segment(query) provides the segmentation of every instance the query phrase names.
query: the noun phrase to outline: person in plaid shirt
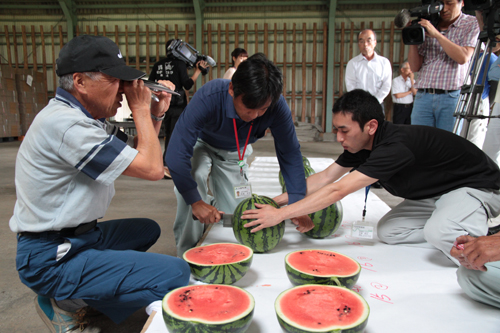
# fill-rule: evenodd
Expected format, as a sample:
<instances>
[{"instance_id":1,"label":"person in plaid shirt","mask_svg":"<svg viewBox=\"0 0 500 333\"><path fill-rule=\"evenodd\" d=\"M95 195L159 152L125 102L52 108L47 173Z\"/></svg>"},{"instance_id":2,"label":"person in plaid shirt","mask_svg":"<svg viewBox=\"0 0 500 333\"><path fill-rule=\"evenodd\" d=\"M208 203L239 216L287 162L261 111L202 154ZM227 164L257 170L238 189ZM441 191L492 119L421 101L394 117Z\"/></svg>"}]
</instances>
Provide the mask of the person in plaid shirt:
<instances>
[{"instance_id":1,"label":"person in plaid shirt","mask_svg":"<svg viewBox=\"0 0 500 333\"><path fill-rule=\"evenodd\" d=\"M420 45L410 45L408 58L411 68L420 74L415 85L418 90L414 103L411 119L411 124L432 126L446 130L452 131L455 120L453 114L456 107L465 75L476 44L480 29L476 17L460 12L465 3L461 0L446 0L436 27L429 21L425 19L420 19L419 24L426 29L426 38L424 43Z\"/></svg>"}]
</instances>

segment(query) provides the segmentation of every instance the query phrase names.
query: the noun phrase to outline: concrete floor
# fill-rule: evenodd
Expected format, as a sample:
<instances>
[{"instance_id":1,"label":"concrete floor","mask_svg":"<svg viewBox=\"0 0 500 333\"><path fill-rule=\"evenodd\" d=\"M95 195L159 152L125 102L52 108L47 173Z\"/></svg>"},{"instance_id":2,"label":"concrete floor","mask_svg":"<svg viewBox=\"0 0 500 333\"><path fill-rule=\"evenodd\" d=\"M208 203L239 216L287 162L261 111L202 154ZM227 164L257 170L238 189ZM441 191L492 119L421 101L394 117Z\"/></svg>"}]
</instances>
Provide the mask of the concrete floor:
<instances>
[{"instance_id":1,"label":"concrete floor","mask_svg":"<svg viewBox=\"0 0 500 333\"><path fill-rule=\"evenodd\" d=\"M15 267L16 243L16 236L10 231L8 223L13 211L16 198L14 179L15 158L20 145L18 141L12 142L0 142L0 222L0 243L5 245L0 247L0 332L49 332L36 312L33 301L35 294L20 282ZM116 194L106 215L102 220L127 217L146 217L157 221L162 228L163 232L158 242L149 251L170 255L175 255L175 244L172 231L172 227L176 211L176 200L173 190L173 183L170 179L153 182L122 176L115 182ZM102 332L121 333L140 332L147 319L147 315L144 310L140 310L120 325L116 325L104 316L99 316L92 319L97 327L101 327ZM330 142L301 142L302 154L307 157L330 157L335 159L342 151L342 147L338 143ZM273 138L264 138L253 145L254 151L253 156L275 156ZM372 189L375 193L391 207L399 203L401 199L392 196L383 189Z\"/></svg>"}]
</instances>

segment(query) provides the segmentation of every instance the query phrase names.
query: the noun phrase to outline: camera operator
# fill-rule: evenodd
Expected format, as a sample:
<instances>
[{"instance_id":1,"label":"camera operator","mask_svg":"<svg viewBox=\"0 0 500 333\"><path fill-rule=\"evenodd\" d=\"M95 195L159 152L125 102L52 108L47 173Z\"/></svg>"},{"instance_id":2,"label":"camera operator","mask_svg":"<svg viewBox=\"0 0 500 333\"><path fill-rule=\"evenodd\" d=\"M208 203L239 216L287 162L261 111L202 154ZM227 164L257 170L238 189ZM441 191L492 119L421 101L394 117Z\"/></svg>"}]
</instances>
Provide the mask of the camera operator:
<instances>
[{"instance_id":1,"label":"camera operator","mask_svg":"<svg viewBox=\"0 0 500 333\"><path fill-rule=\"evenodd\" d=\"M408 59L412 70L421 72L415 85L418 90L414 103L411 120L412 124L431 126L452 131L455 120L453 114L460 95L460 89L466 74L468 63L472 56L479 32L479 26L475 17L460 12L465 3L461 0L445 0L436 28L429 20L421 19L418 23L426 29L426 39L422 45L410 45Z\"/></svg>"},{"instance_id":2,"label":"camera operator","mask_svg":"<svg viewBox=\"0 0 500 333\"><path fill-rule=\"evenodd\" d=\"M167 57L154 64L153 68L148 79L153 81L164 80L168 80L175 84L175 90L181 96L173 96L171 101L170 108L163 122L165 134L164 139L165 142L163 158L164 162L164 177L171 180L171 176L165 161L165 154L173 131L176 123L187 104L187 98L184 89L190 90L204 68L208 68L207 61L200 61L195 64L193 76L189 77L187 73L187 67L185 62L175 57L168 49L174 38L166 42Z\"/></svg>"}]
</instances>

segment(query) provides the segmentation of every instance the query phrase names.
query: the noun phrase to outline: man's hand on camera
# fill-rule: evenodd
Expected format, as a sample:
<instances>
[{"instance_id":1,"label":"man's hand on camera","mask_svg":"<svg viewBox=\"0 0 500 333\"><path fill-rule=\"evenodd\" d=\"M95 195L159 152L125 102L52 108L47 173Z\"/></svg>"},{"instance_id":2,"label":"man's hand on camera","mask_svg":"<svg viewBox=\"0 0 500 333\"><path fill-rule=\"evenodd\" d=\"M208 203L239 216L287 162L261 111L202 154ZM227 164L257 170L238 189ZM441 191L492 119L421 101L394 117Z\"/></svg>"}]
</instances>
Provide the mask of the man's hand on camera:
<instances>
[{"instance_id":1,"label":"man's hand on camera","mask_svg":"<svg viewBox=\"0 0 500 333\"><path fill-rule=\"evenodd\" d=\"M437 38L441 34L434 26L431 22L427 20L422 18L418 23L423 27L426 29L426 36L433 38Z\"/></svg>"},{"instance_id":2,"label":"man's hand on camera","mask_svg":"<svg viewBox=\"0 0 500 333\"><path fill-rule=\"evenodd\" d=\"M159 101L157 102L152 99L151 106L151 113L155 116L160 118L168 111L170 104L172 96L169 92L160 91L156 92L151 92L158 97ZM175 85L171 81L165 80L159 80L157 83L162 85L170 89L175 91Z\"/></svg>"},{"instance_id":3,"label":"man's hand on camera","mask_svg":"<svg viewBox=\"0 0 500 333\"><path fill-rule=\"evenodd\" d=\"M149 117L151 96L151 90L145 86L142 80L136 80L132 81L124 81L123 86L124 92L127 99L128 104L132 112L133 118L136 120L140 116L145 116Z\"/></svg>"}]
</instances>

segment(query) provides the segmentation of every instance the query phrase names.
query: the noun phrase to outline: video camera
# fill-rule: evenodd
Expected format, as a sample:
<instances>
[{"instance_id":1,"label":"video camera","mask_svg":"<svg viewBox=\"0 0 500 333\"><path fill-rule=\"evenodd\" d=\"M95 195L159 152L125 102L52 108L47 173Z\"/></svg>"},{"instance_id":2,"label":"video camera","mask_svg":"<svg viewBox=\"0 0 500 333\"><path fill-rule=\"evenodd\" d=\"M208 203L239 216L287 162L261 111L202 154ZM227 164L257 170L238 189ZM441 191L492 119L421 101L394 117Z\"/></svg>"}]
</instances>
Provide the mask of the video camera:
<instances>
[{"instance_id":1,"label":"video camera","mask_svg":"<svg viewBox=\"0 0 500 333\"><path fill-rule=\"evenodd\" d=\"M207 55L203 55L193 47L189 44L179 39L174 39L169 44L166 49L167 54L170 53L176 58L185 62L188 68L193 68L197 62L201 61L205 61L212 67L216 66L214 59ZM202 75L206 75L209 71L209 67L205 68L198 66L201 71Z\"/></svg>"},{"instance_id":2,"label":"video camera","mask_svg":"<svg viewBox=\"0 0 500 333\"><path fill-rule=\"evenodd\" d=\"M430 0L422 0L423 5L409 10L404 9L396 15L394 22L396 27L403 28L402 33L403 43L407 45L417 45L422 44L425 40L425 29L417 23L422 18L429 20L435 26L437 26L440 11L444 8L444 4L440 1ZM482 34L486 34L491 41L495 42L495 36L500 34L500 2L493 0L462 0L464 3L464 11L471 11L478 10L482 11L484 26ZM411 17L417 17L417 19L411 21ZM407 26L410 21L411 25Z\"/></svg>"},{"instance_id":3,"label":"video camera","mask_svg":"<svg viewBox=\"0 0 500 333\"><path fill-rule=\"evenodd\" d=\"M403 28L402 33L403 43L406 45L417 45L422 44L425 40L425 28L417 23L423 18L428 20L435 26L437 25L439 17L439 12L444 8L444 4L440 1L428 0L422 0L423 5L409 10L403 9L395 18L394 22L396 27ZM417 19L411 21L411 25L407 26L411 19L411 17L417 17Z\"/></svg>"}]
</instances>

